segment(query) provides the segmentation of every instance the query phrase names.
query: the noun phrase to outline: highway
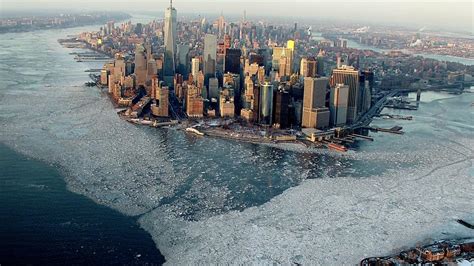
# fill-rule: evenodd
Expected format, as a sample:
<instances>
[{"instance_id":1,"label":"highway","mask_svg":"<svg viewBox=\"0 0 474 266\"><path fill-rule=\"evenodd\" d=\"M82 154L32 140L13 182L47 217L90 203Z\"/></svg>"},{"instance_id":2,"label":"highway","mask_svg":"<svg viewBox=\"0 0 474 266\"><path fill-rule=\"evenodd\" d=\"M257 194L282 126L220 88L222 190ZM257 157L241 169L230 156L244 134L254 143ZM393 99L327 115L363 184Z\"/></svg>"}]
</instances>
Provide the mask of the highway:
<instances>
[{"instance_id":1,"label":"highway","mask_svg":"<svg viewBox=\"0 0 474 266\"><path fill-rule=\"evenodd\" d=\"M402 92L407 91L402 89L396 89L398 90L393 90L387 93L372 106L371 107L365 114L358 118L356 122L346 128L353 130L364 127L367 127L372 121L373 117L381 113L388 99L397 95Z\"/></svg>"}]
</instances>

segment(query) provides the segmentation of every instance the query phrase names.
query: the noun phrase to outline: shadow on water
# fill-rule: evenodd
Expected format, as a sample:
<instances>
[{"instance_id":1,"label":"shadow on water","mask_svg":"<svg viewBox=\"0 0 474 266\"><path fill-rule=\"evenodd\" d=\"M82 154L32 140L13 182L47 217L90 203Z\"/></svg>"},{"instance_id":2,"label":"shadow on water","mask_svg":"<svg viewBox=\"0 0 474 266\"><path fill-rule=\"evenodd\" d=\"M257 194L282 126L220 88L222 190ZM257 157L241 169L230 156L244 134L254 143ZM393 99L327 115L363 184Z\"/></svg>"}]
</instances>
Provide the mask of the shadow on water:
<instances>
[{"instance_id":1,"label":"shadow on water","mask_svg":"<svg viewBox=\"0 0 474 266\"><path fill-rule=\"evenodd\" d=\"M162 265L165 259L157 249L150 235L140 228L135 218L125 216L109 208L98 205L91 200L68 191L62 178L55 170L41 162L29 159L0 144L0 265L62 265L79 264L92 265L115 264L138 265Z\"/></svg>"}]
</instances>

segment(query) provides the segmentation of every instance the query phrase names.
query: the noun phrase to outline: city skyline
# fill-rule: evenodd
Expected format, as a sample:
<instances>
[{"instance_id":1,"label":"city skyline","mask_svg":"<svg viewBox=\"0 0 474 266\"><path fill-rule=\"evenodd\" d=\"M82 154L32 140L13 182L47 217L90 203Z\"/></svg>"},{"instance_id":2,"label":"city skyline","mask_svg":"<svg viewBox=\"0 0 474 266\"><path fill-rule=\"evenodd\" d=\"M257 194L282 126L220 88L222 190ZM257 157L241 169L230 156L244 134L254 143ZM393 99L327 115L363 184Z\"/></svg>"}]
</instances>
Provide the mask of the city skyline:
<instances>
[{"instance_id":1,"label":"city skyline","mask_svg":"<svg viewBox=\"0 0 474 266\"><path fill-rule=\"evenodd\" d=\"M474 264L474 217L471 186L474 161L474 127L472 120L474 101L474 40L470 35L432 28L424 20L462 32L461 24L470 24L472 4L422 1L412 5L408 0L358 3L263 0L240 2L233 0L196 1L162 0L106 0L96 3L91 0L54 0L0 0L0 47L0 125L0 216L0 265L47 264L98 265L173 265L253 264L341 265ZM20 17L5 17L6 6L24 11ZM400 21L410 26L398 26L392 21ZM25 13L22 5L35 10Z\"/></svg>"},{"instance_id":2,"label":"city skyline","mask_svg":"<svg viewBox=\"0 0 474 266\"><path fill-rule=\"evenodd\" d=\"M398 26L440 29L447 29L459 32L468 32L473 33L474 23L472 19L472 12L473 4L468 1L419 1L413 2L405 0L375 2L377 1L360 1L356 2L338 1L334 2L318 1L276 1L261 0L252 2L248 1L242 2L234 0L216 0L214 1L199 1L199 3L188 1L176 1L172 4L180 10L180 14L199 14L206 15L223 13L228 16L242 16L245 9L248 17L264 17L281 16L287 18L294 17L292 11L297 12L299 19L332 20L343 20L349 22L392 24ZM66 2L57 0L44 0L40 1L24 0L17 1L5 0L2 4L2 17L19 10L26 12L25 5L35 11L46 10L50 12L56 10L65 12L95 10L109 10L129 12L156 12L163 15L163 10L169 5L169 1L161 1L141 0L132 2L123 0L119 1L106 0L99 3L90 0L82 1L75 0Z\"/></svg>"}]
</instances>

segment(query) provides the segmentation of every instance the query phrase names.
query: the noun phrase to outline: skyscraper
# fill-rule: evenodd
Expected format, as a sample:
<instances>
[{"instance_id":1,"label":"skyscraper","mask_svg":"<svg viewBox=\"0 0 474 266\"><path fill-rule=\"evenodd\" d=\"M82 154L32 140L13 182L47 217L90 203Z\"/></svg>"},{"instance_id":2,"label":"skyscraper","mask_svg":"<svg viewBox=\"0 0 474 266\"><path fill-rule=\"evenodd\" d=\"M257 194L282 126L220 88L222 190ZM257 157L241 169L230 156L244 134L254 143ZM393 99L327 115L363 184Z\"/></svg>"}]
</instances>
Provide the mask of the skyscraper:
<instances>
[{"instance_id":1,"label":"skyscraper","mask_svg":"<svg viewBox=\"0 0 474 266\"><path fill-rule=\"evenodd\" d=\"M260 97L260 123L267 125L271 125L272 123L272 117L273 109L272 111L273 103L273 86L270 82L266 82L261 86Z\"/></svg>"},{"instance_id":2,"label":"skyscraper","mask_svg":"<svg viewBox=\"0 0 474 266\"><path fill-rule=\"evenodd\" d=\"M145 49L144 49L143 45L139 44L136 45L135 54L135 61L134 59L135 66L134 73L135 71L136 80L136 84L139 85L144 85L146 84L147 72L147 65L145 53Z\"/></svg>"},{"instance_id":3,"label":"skyscraper","mask_svg":"<svg viewBox=\"0 0 474 266\"><path fill-rule=\"evenodd\" d=\"M159 85L159 81L157 77L158 76L153 76L151 82L152 80L152 98L155 100L151 107L152 114L159 117L168 117L169 113L169 91L168 87Z\"/></svg>"},{"instance_id":4,"label":"skyscraper","mask_svg":"<svg viewBox=\"0 0 474 266\"><path fill-rule=\"evenodd\" d=\"M304 91L303 106L302 123L302 127L311 128L326 128L329 124L329 110L325 107L326 95L326 88L329 82L328 78L316 78L306 77L304 80Z\"/></svg>"},{"instance_id":5,"label":"skyscraper","mask_svg":"<svg viewBox=\"0 0 474 266\"><path fill-rule=\"evenodd\" d=\"M204 44L203 65L203 72L207 81L209 77L214 77L216 70L217 48L217 37L214 35L210 34L206 34L204 40Z\"/></svg>"},{"instance_id":6,"label":"skyscraper","mask_svg":"<svg viewBox=\"0 0 474 266\"><path fill-rule=\"evenodd\" d=\"M325 76L324 65L324 54L322 50L321 49L317 56L316 61L317 59L317 74L320 76Z\"/></svg>"},{"instance_id":7,"label":"skyscraper","mask_svg":"<svg viewBox=\"0 0 474 266\"><path fill-rule=\"evenodd\" d=\"M224 68L224 72L226 73L231 72L229 73L240 74L240 64L241 50L239 49L227 49L225 55Z\"/></svg>"},{"instance_id":8,"label":"skyscraper","mask_svg":"<svg viewBox=\"0 0 474 266\"><path fill-rule=\"evenodd\" d=\"M347 106L348 102L349 86L342 84L337 84L331 88L330 97L330 121L331 125L336 126L342 126L346 124L347 114Z\"/></svg>"},{"instance_id":9,"label":"skyscraper","mask_svg":"<svg viewBox=\"0 0 474 266\"><path fill-rule=\"evenodd\" d=\"M164 80L168 85L172 86L176 67L175 61L176 41L177 13L176 9L172 5L172 0L170 0L170 6L166 9L165 13L164 28L164 41L165 45L164 62L164 70L163 68L164 76Z\"/></svg>"},{"instance_id":10,"label":"skyscraper","mask_svg":"<svg viewBox=\"0 0 474 266\"><path fill-rule=\"evenodd\" d=\"M287 128L289 125L289 110L290 94L283 88L279 88L279 90L275 93L273 118L274 124L278 124L281 129Z\"/></svg>"},{"instance_id":11,"label":"skyscraper","mask_svg":"<svg viewBox=\"0 0 474 266\"><path fill-rule=\"evenodd\" d=\"M348 100L347 121L348 124L352 124L357 118L357 111L359 91L359 71L354 68L349 66L344 65L333 70L331 78L331 86L335 86L337 84L344 84L349 86Z\"/></svg>"},{"instance_id":12,"label":"skyscraper","mask_svg":"<svg viewBox=\"0 0 474 266\"><path fill-rule=\"evenodd\" d=\"M200 59L197 57L196 57L192 59L191 73L193 77L194 80L198 80L197 79L200 69Z\"/></svg>"},{"instance_id":13,"label":"skyscraper","mask_svg":"<svg viewBox=\"0 0 474 266\"><path fill-rule=\"evenodd\" d=\"M188 74L189 74L188 69L188 63L189 57L188 57L190 49L189 45L178 45L177 48L177 57L176 55L177 62L176 69L177 67L177 72L187 78Z\"/></svg>"},{"instance_id":14,"label":"skyscraper","mask_svg":"<svg viewBox=\"0 0 474 266\"><path fill-rule=\"evenodd\" d=\"M292 73L293 56L293 52L290 48L280 47L274 47L273 49L272 62L272 66L274 70L280 70L280 75L284 74L284 76L290 76ZM280 68L282 65L286 68L282 71Z\"/></svg>"},{"instance_id":15,"label":"skyscraper","mask_svg":"<svg viewBox=\"0 0 474 266\"><path fill-rule=\"evenodd\" d=\"M312 58L303 58L301 59L300 68L300 75L304 77L316 77L317 71L317 64L316 59Z\"/></svg>"}]
</instances>

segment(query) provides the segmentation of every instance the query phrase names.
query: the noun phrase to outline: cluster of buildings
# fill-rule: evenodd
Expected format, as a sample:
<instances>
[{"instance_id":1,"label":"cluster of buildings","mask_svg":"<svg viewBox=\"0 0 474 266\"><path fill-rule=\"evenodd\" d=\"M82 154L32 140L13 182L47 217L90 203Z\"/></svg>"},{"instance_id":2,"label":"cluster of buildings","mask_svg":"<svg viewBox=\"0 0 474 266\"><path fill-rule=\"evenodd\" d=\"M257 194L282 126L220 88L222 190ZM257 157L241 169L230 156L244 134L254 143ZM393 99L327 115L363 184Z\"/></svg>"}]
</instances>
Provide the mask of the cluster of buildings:
<instances>
[{"instance_id":1,"label":"cluster of buildings","mask_svg":"<svg viewBox=\"0 0 474 266\"><path fill-rule=\"evenodd\" d=\"M349 125L353 123L370 108L374 79L373 72L360 70L352 66L345 65L339 58L334 69L324 69L328 59L322 49L314 56L303 56L298 51L298 45L308 38L303 31L298 30L296 25L292 29L275 28L269 25L259 26L246 21L245 16L240 23L227 23L222 15L211 25L203 18L197 31L194 23L177 22L177 10L171 4L166 10L164 22L137 26L125 24L117 28L110 22L97 33L83 33L82 38L97 49L114 54L114 61L105 65L101 72L100 83L107 87L114 100L121 106L131 106L129 115L140 116L140 110L148 104L154 117L167 117L181 113L190 118L211 117L239 118L249 123L282 129L291 128L304 128L322 130Z\"/></svg>"}]
</instances>

